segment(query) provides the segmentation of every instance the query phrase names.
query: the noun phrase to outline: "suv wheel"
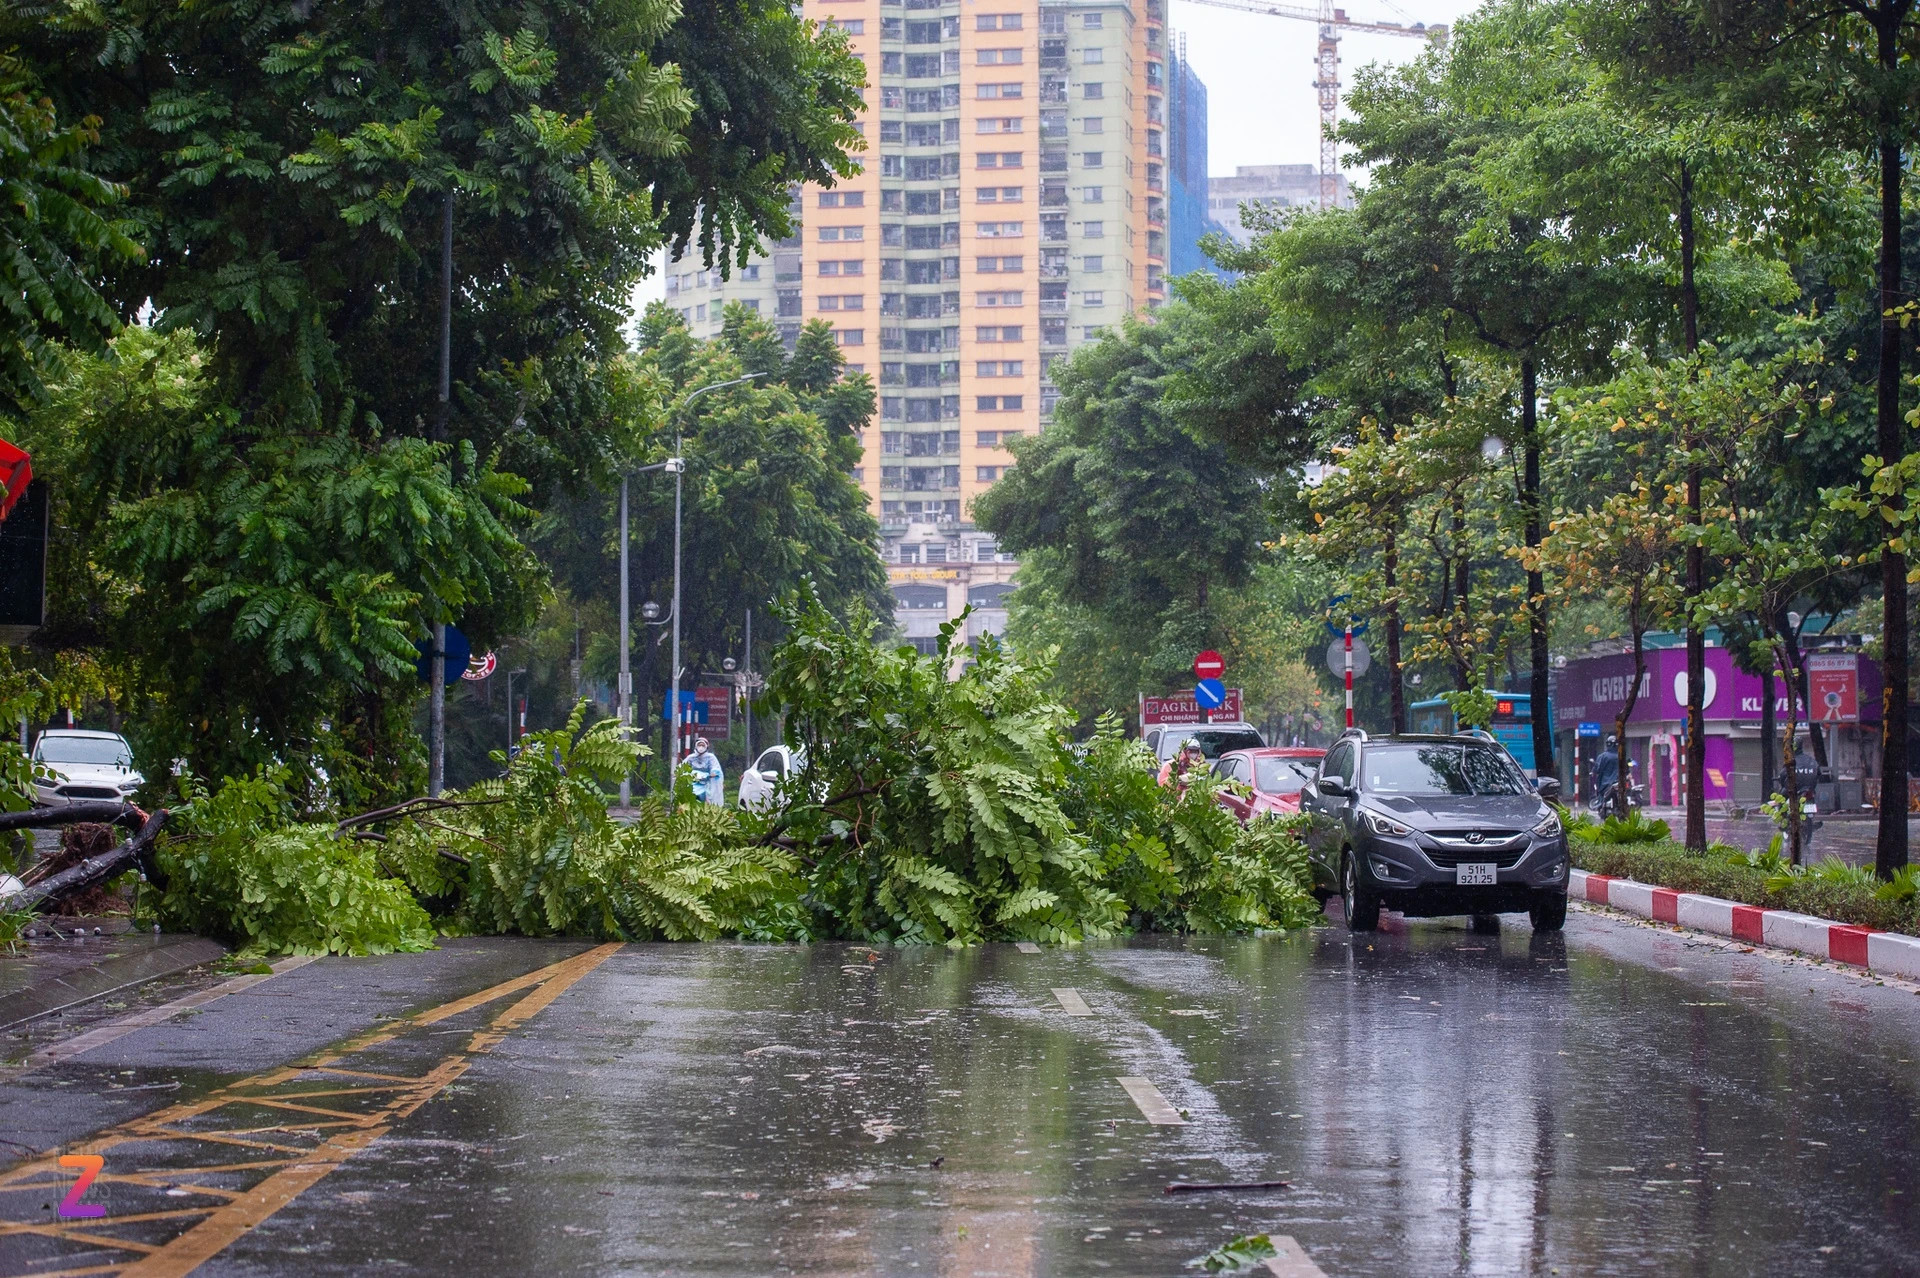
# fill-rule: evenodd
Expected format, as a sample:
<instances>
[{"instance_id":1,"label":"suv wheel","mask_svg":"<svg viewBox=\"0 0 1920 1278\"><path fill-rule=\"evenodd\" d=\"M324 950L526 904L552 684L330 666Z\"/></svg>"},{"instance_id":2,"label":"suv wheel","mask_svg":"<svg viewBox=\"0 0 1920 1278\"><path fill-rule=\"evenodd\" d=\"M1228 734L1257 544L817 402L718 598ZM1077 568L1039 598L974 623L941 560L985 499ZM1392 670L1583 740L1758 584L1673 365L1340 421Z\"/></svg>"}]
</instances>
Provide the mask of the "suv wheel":
<instances>
[{"instance_id":1,"label":"suv wheel","mask_svg":"<svg viewBox=\"0 0 1920 1278\"><path fill-rule=\"evenodd\" d=\"M1565 926L1568 898L1566 891L1543 891L1535 894L1529 913L1532 928L1538 932L1557 932Z\"/></svg>"},{"instance_id":2,"label":"suv wheel","mask_svg":"<svg viewBox=\"0 0 1920 1278\"><path fill-rule=\"evenodd\" d=\"M1343 908L1349 932L1369 932L1377 930L1380 912L1379 898L1365 889L1358 883L1356 862L1350 853L1343 856L1342 887Z\"/></svg>"}]
</instances>

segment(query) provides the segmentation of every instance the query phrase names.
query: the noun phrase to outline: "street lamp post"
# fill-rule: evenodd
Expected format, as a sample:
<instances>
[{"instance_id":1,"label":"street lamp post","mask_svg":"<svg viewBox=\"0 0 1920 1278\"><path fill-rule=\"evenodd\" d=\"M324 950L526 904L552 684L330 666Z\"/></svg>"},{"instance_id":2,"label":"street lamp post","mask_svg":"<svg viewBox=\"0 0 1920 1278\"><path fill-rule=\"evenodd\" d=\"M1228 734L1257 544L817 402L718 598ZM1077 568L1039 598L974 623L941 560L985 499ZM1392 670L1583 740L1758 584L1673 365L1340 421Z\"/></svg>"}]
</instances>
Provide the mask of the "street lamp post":
<instances>
[{"instance_id":1,"label":"street lamp post","mask_svg":"<svg viewBox=\"0 0 1920 1278\"><path fill-rule=\"evenodd\" d=\"M514 676L527 674L526 668L507 671L506 688L507 747L509 767L511 765L512 753L516 741L515 726L515 713L512 690Z\"/></svg>"},{"instance_id":2,"label":"street lamp post","mask_svg":"<svg viewBox=\"0 0 1920 1278\"><path fill-rule=\"evenodd\" d=\"M687 393L676 407L676 454L660 463L637 468L634 474L663 469L675 476L674 554L673 595L670 615L672 630L667 788L670 801L679 758L680 712L679 696L680 670L683 481L684 468L683 441L677 425L678 416L694 399L709 392L746 383L769 374L755 373L704 386ZM623 474L621 508L621 573L620 608L622 725L626 731L632 728L628 606L628 527L627 476ZM623 780L621 792L623 806L630 801L630 786Z\"/></svg>"}]
</instances>

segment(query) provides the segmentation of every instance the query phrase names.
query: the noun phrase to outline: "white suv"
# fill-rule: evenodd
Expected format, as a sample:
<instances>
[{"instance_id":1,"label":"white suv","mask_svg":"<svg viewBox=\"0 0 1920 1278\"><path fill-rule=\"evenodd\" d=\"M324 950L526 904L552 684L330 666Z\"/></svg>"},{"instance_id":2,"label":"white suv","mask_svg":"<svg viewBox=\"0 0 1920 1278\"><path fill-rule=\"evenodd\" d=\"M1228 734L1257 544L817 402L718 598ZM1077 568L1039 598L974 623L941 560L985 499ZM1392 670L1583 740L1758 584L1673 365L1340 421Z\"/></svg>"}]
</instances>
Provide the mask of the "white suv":
<instances>
[{"instance_id":1,"label":"white suv","mask_svg":"<svg viewBox=\"0 0 1920 1278\"><path fill-rule=\"evenodd\" d=\"M742 808L753 809L765 808L772 802L775 790L793 772L804 766L805 756L804 751L793 751L783 744L770 747L748 768L742 772L738 785L738 803Z\"/></svg>"},{"instance_id":2,"label":"white suv","mask_svg":"<svg viewBox=\"0 0 1920 1278\"><path fill-rule=\"evenodd\" d=\"M117 733L74 729L56 729L42 732L35 744L31 759L52 773L51 779L35 782L35 801L38 806L58 807L80 802L107 800L124 800L144 783L144 777L134 769L132 751L126 739Z\"/></svg>"}]
</instances>

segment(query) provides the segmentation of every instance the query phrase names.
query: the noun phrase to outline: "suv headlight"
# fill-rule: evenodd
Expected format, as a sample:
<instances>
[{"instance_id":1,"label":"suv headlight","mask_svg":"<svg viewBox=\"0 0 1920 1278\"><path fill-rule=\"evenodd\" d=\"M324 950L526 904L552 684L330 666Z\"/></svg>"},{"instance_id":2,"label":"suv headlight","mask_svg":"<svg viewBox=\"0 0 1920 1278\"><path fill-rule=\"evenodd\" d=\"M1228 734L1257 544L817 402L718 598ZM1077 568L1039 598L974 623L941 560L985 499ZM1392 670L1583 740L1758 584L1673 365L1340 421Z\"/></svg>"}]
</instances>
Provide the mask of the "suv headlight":
<instances>
[{"instance_id":1,"label":"suv headlight","mask_svg":"<svg viewBox=\"0 0 1920 1278\"><path fill-rule=\"evenodd\" d=\"M1532 832L1537 836L1552 838L1562 833L1562 825L1557 813L1550 811L1533 828Z\"/></svg>"},{"instance_id":2,"label":"suv headlight","mask_svg":"<svg viewBox=\"0 0 1920 1278\"><path fill-rule=\"evenodd\" d=\"M1406 836L1412 833L1410 828L1381 813L1370 810L1362 810L1362 816L1367 826L1373 833L1385 836Z\"/></svg>"}]
</instances>

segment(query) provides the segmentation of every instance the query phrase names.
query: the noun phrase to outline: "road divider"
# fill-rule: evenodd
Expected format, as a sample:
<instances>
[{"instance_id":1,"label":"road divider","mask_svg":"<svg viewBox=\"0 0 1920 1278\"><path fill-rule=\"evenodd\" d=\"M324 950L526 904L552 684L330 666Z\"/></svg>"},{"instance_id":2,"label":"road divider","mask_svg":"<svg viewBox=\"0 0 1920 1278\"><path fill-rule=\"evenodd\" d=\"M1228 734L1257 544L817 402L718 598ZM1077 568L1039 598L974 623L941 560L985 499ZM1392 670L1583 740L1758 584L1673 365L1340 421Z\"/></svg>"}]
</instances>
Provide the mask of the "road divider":
<instances>
[{"instance_id":1,"label":"road divider","mask_svg":"<svg viewBox=\"0 0 1920 1278\"><path fill-rule=\"evenodd\" d=\"M1920 937L1844 924L1791 911L1768 909L1577 870L1571 871L1570 898L1604 905L1656 921L1719 935L1754 945L1785 949L1912 980L1920 980Z\"/></svg>"}]
</instances>

